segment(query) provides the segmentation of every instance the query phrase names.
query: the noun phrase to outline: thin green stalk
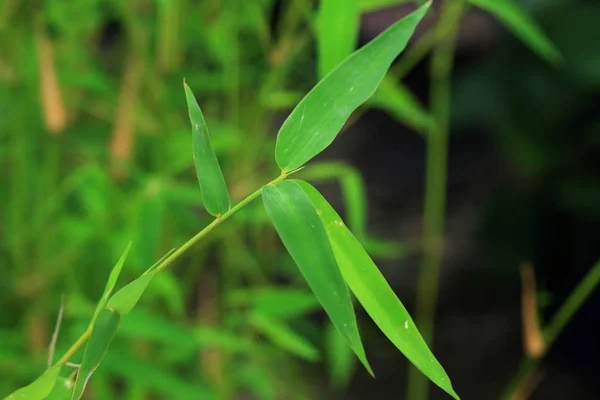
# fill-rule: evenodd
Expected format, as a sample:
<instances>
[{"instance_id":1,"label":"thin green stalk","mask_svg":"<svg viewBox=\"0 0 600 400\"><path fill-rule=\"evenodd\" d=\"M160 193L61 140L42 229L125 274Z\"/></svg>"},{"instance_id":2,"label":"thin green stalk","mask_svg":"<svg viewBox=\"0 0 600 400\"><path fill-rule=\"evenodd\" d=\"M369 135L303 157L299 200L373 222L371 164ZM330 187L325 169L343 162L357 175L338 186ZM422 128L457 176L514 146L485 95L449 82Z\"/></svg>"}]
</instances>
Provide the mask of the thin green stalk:
<instances>
[{"instance_id":1,"label":"thin green stalk","mask_svg":"<svg viewBox=\"0 0 600 400\"><path fill-rule=\"evenodd\" d=\"M543 332L546 344L546 352L549 350L571 319L591 294L600 282L600 260L598 260L565 301L553 317L550 323L544 328ZM526 356L521 362L515 375L500 398L504 400L516 399L525 384L530 381L533 375L538 369L541 359L534 359Z\"/></svg>"},{"instance_id":2,"label":"thin green stalk","mask_svg":"<svg viewBox=\"0 0 600 400\"><path fill-rule=\"evenodd\" d=\"M242 208L260 196L262 192L262 187L261 187L222 215L217 217L208 225L166 258L155 268L155 273L159 273L170 265L189 249L211 232L215 227L226 220ZM67 351L59 360L58 363L64 364L83 346L90 337L92 326L89 326L86 330ZM268 183L275 184L285 179L291 173L282 173L280 176Z\"/></svg>"},{"instance_id":3,"label":"thin green stalk","mask_svg":"<svg viewBox=\"0 0 600 400\"><path fill-rule=\"evenodd\" d=\"M435 47L431 60L431 82L430 91L431 111L435 122L429 129L427 137L427 165L426 171L423 244L423 256L417 289L416 308L416 323L424 339L432 346L439 281L440 267L443 255L446 196L446 184L449 126L450 112L450 81L454 55L455 41L463 8L463 0L447 0L443 5L439 23L435 30L446 33L442 40ZM408 379L408 400L425 400L428 396L429 382L425 376L415 368L410 367Z\"/></svg>"}]
</instances>

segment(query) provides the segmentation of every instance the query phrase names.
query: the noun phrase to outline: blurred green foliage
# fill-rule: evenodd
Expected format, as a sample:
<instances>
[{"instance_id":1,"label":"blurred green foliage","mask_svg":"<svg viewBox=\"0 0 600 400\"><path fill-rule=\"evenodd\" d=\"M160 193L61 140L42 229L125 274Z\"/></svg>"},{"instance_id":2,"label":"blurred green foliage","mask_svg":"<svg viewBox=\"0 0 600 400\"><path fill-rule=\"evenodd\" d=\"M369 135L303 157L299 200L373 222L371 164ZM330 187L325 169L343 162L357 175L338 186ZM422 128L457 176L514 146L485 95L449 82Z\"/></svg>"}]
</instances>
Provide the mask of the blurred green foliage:
<instances>
[{"instance_id":1,"label":"blurred green foliage","mask_svg":"<svg viewBox=\"0 0 600 400\"><path fill-rule=\"evenodd\" d=\"M78 0L0 0L0 287L0 396L32 381L43 370L61 296L65 294L65 314L56 351L61 354L86 329L110 271L129 241L134 242L119 282L130 282L171 249L184 242L212 220L203 210L192 161L190 131L181 82L185 76L201 106L234 203L275 176L273 128L281 111L291 109L338 58L323 48L337 41L319 41L319 32L327 31L326 13L307 0ZM260 204L255 201L199 245L174 268L155 276L139 307L124 317L109 353L88 387L90 399L217 398L247 394L260 399L315 399L320 372L305 365L317 359L327 363L334 386L344 388L355 369L355 360L335 329L311 316L320 309L288 256L284 254ZM600 147L600 121L595 118L578 119L578 112L599 88L600 72L596 34L580 26L594 26L600 15L600 6L592 2L524 1L524 8L539 17L544 31L565 60L558 70L548 66L515 41L508 41L490 58L458 74L452 105L454 128L492 121L497 129L497 139L524 177L539 179L574 164L581 152ZM313 181L339 181L349 224L356 236L375 256L399 256L403 247L371 238L366 232L366 202L362 178L351 166L337 162L316 164L298 174ZM427 129L431 117L411 93L389 75L370 103L420 131ZM566 208L598 216L599 193L593 176L559 176L555 200ZM358 0L360 13L408 1L402 0ZM574 119L584 134L583 144L575 145L567 135ZM502 250L502 262L520 262L521 255ZM347 20L359 24L355 8L348 10ZM357 26L343 26L345 34L356 35ZM331 55L331 60L314 60L314 53Z\"/></svg>"},{"instance_id":2,"label":"blurred green foliage","mask_svg":"<svg viewBox=\"0 0 600 400\"><path fill-rule=\"evenodd\" d=\"M1 166L0 281L0 394L8 393L36 377L43 368L61 296L65 296L64 316L56 351L60 355L85 330L111 270L127 242L133 241L118 287L140 275L162 255L189 239L212 219L202 210L202 198L193 172L189 122L180 84L184 76L193 89L211 129L211 138L235 202L276 175L271 128L278 114L296 104L317 79L311 47L317 12L307 1L175 0L137 0L35 1L1 0L0 5L0 159ZM259 398L312 398L310 371L303 367L305 360L316 361L327 346L336 383L347 382L353 361L330 337L329 327L305 317L319 307L270 227L260 204L251 204L197 247L177 267L155 276L143 299L143 306L124 317L111 349L88 388L90 398L220 398L250 393ZM399 254L397 246L367 236L364 186L357 172L345 164L317 165L305 171L319 180L339 180L358 236L385 257Z\"/></svg>"}]
</instances>

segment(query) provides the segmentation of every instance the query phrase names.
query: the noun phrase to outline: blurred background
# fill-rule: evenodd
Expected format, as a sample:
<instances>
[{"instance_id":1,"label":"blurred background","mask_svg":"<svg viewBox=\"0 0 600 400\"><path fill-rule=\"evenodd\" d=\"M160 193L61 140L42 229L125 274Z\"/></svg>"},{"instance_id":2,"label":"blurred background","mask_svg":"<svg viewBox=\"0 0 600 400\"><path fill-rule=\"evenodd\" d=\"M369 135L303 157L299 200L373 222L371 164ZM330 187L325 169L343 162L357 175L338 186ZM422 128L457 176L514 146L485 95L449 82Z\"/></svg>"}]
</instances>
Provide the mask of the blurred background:
<instances>
[{"instance_id":1,"label":"blurred background","mask_svg":"<svg viewBox=\"0 0 600 400\"><path fill-rule=\"evenodd\" d=\"M234 203L279 174L272 155L277 129L297 102L345 53L366 43L415 7L398 0L359 0L327 9L323 2L307 0L0 0L0 396L38 377L45 366L50 339L62 301L65 310L56 352L61 355L85 329L111 269L129 241L134 243L119 284L132 280L172 248L179 246L212 220L203 208L193 168L189 122L182 85L184 76L201 104ZM600 399L600 293L591 294L547 352L535 355L524 344L524 298L531 298L544 326L600 257L600 2L589 0L515 0L556 46L564 61L552 64L531 49L494 16L477 7L465 7L456 37L454 69L451 73L450 113L444 239L432 347L462 399L495 399L507 393L514 399ZM125 318L106 359L90 382L86 399L406 399L408 363L358 306L359 323L376 380L362 370L325 316L268 222L260 202L253 202L153 281L138 307ZM436 2L372 100L355 113L335 143L298 175L318 185L366 247L406 307L413 313L418 295L427 157L426 131L430 118L430 51L440 39L428 34L438 27L441 2ZM429 399L448 399L440 389L430 388ZM530 373L522 374L533 359L543 358Z\"/></svg>"}]
</instances>

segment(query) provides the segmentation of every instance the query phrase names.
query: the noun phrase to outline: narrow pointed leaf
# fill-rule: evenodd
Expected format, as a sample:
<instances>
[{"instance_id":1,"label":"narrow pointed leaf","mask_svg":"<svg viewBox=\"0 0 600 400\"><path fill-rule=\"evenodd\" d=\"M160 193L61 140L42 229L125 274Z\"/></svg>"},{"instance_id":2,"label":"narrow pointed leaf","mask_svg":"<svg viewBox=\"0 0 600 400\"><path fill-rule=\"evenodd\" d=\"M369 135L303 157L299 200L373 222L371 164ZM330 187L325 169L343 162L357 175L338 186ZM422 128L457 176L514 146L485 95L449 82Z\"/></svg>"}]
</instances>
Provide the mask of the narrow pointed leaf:
<instances>
[{"instance_id":1,"label":"narrow pointed leaf","mask_svg":"<svg viewBox=\"0 0 600 400\"><path fill-rule=\"evenodd\" d=\"M117 262L111 271L106 285L103 293L97 305L90 325L93 325L97 317L100 312L106 305L113 290L115 286L123 266L131 247L131 241L129 243Z\"/></svg>"},{"instance_id":2,"label":"narrow pointed leaf","mask_svg":"<svg viewBox=\"0 0 600 400\"><path fill-rule=\"evenodd\" d=\"M47 370L39 377L34 381L28 385L19 389L6 397L5 400L37 400L45 398L51 393L58 379L62 364L57 364Z\"/></svg>"},{"instance_id":3,"label":"narrow pointed leaf","mask_svg":"<svg viewBox=\"0 0 600 400\"><path fill-rule=\"evenodd\" d=\"M470 3L487 11L494 15L499 19L521 40L529 47L552 64L557 64L562 61L562 57L559 51L533 19L529 15L522 5L516 0L469 0Z\"/></svg>"},{"instance_id":4,"label":"narrow pointed leaf","mask_svg":"<svg viewBox=\"0 0 600 400\"><path fill-rule=\"evenodd\" d=\"M184 87L192 129L193 156L196 171L201 191L203 202L206 209L211 215L217 216L223 214L229 210L230 206L230 201L225 181L215 153L211 143L206 123L204 119L203 115L189 86L184 81Z\"/></svg>"},{"instance_id":5,"label":"narrow pointed leaf","mask_svg":"<svg viewBox=\"0 0 600 400\"><path fill-rule=\"evenodd\" d=\"M367 370L372 374L372 371L368 363L360 337L350 295L339 270L326 232L317 212L306 194L297 183L290 181L285 181L275 185L268 185L263 188L263 202L268 215L286 248L299 268L304 277L336 327L341 333Z\"/></svg>"},{"instance_id":6,"label":"narrow pointed leaf","mask_svg":"<svg viewBox=\"0 0 600 400\"><path fill-rule=\"evenodd\" d=\"M422 133L431 123L431 119L428 113L409 89L399 82L393 82L395 81L387 76L381 83L373 97L369 100L369 104L388 112L399 121L406 124Z\"/></svg>"},{"instance_id":7,"label":"narrow pointed leaf","mask_svg":"<svg viewBox=\"0 0 600 400\"><path fill-rule=\"evenodd\" d=\"M113 308L118 311L121 315L125 315L129 313L137 303L155 275L154 271L148 271L135 280L123 287L111 297L107 304L107 308Z\"/></svg>"},{"instance_id":8,"label":"narrow pointed leaf","mask_svg":"<svg viewBox=\"0 0 600 400\"><path fill-rule=\"evenodd\" d=\"M288 352L310 361L315 361L319 359L319 352L311 342L296 333L283 322L274 318L270 318L259 313L254 313L250 318L250 324L267 338L271 342L282 349Z\"/></svg>"},{"instance_id":9,"label":"narrow pointed leaf","mask_svg":"<svg viewBox=\"0 0 600 400\"><path fill-rule=\"evenodd\" d=\"M381 330L404 355L425 375L454 398L459 398L453 389L449 378L441 365L436 359L421 336L414 322L377 267L358 241L347 228L339 216L322 195L312 186L306 182L298 181L297 183L307 194L320 216L326 229L334 253L343 276L352 291L368 313Z\"/></svg>"},{"instance_id":10,"label":"narrow pointed leaf","mask_svg":"<svg viewBox=\"0 0 600 400\"><path fill-rule=\"evenodd\" d=\"M283 124L278 134L275 153L277 163L282 170L289 171L297 169L330 145L351 114L373 94L389 68L392 62L405 47L416 26L428 10L429 2L393 25L368 44L352 54L318 83L300 102Z\"/></svg>"},{"instance_id":11,"label":"narrow pointed leaf","mask_svg":"<svg viewBox=\"0 0 600 400\"><path fill-rule=\"evenodd\" d=\"M71 400L79 400L82 396L89 380L104 358L118 327L120 320L120 315L116 310L112 309L104 308L100 312L92 330L90 338L86 346L81 365L78 372Z\"/></svg>"},{"instance_id":12,"label":"narrow pointed leaf","mask_svg":"<svg viewBox=\"0 0 600 400\"><path fill-rule=\"evenodd\" d=\"M323 77L350 55L355 48L358 36L360 24L360 19L359 0L321 0L316 22L319 77Z\"/></svg>"}]
</instances>

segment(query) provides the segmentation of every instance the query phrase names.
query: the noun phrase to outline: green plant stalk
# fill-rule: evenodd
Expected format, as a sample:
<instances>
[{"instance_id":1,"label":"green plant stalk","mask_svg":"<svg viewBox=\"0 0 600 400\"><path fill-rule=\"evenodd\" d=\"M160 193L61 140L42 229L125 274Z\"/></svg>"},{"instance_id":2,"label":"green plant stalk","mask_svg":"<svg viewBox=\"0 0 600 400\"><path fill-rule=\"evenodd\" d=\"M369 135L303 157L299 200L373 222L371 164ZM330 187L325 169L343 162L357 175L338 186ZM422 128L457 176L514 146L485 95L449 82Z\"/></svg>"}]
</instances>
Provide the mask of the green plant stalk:
<instances>
[{"instance_id":1,"label":"green plant stalk","mask_svg":"<svg viewBox=\"0 0 600 400\"><path fill-rule=\"evenodd\" d=\"M171 254L157 266L154 273L159 273L168 267L189 249L205 237L218 225L226 220L242 208L260 196L262 192L262 187L249 195L228 211L219 217L217 217L208 225ZM57 362L63 364L69 361L72 356L76 354L79 349L88 341L93 326L89 326L84 332L73 344ZM279 176L267 184L275 184L285 179L290 173L283 173Z\"/></svg>"},{"instance_id":2,"label":"green plant stalk","mask_svg":"<svg viewBox=\"0 0 600 400\"><path fill-rule=\"evenodd\" d=\"M436 30L446 33L442 40L436 46L431 57L430 76L431 80L430 91L431 110L434 121L427 134L427 156L425 193L423 245L423 256L417 288L416 309L416 323L425 341L432 347L435 313L438 292L440 268L443 255L446 196L446 185L450 106L450 80L453 63L456 36L464 5L462 0L448 0L443 3L440 19ZM412 365L409 370L408 381L407 398L411 400L424 400L428 398L429 382L425 376Z\"/></svg>"},{"instance_id":3,"label":"green plant stalk","mask_svg":"<svg viewBox=\"0 0 600 400\"><path fill-rule=\"evenodd\" d=\"M565 301L560 308L555 314L551 321L543 330L543 334L546 346L546 352L555 342L571 319L591 294L600 282L600 260L598 260ZM501 399L506 400L513 399L525 383L529 381L540 365L541 359L534 359L526 356L521 362L514 377L508 385L507 388L501 396Z\"/></svg>"}]
</instances>

